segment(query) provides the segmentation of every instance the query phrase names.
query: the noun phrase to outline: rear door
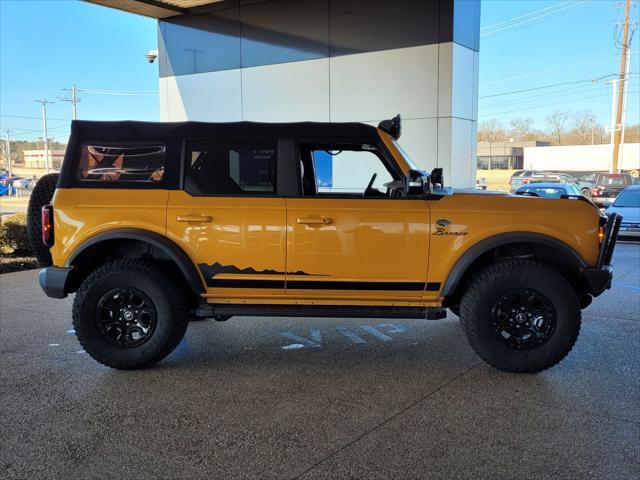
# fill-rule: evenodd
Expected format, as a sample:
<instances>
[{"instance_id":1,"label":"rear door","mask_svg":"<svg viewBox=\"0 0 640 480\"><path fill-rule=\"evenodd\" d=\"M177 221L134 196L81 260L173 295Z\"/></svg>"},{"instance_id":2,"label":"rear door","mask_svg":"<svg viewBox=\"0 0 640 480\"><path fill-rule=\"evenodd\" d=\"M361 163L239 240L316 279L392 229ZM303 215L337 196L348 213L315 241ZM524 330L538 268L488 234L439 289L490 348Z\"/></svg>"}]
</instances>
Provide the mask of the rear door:
<instances>
[{"instance_id":1,"label":"rear door","mask_svg":"<svg viewBox=\"0 0 640 480\"><path fill-rule=\"evenodd\" d=\"M183 163L184 167L182 189L170 192L167 211L167 235L183 248L198 266L207 286L207 295L221 302L233 302L237 299L258 299L284 293L285 277L285 202L278 196L278 140L274 138L203 138L185 140Z\"/></svg>"}]
</instances>

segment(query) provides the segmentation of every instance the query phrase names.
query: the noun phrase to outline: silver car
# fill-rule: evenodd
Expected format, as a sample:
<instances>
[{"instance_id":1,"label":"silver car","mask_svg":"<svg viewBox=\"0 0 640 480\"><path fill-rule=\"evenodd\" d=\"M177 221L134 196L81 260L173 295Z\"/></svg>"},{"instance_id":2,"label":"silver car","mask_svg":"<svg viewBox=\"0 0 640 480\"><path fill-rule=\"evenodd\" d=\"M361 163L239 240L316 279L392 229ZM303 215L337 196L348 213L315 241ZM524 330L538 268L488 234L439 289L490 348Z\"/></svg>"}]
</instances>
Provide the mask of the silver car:
<instances>
[{"instance_id":1,"label":"silver car","mask_svg":"<svg viewBox=\"0 0 640 480\"><path fill-rule=\"evenodd\" d=\"M640 185L634 185L626 188L621 192L609 208L606 209L605 214L617 213L623 216L621 226L619 232L619 236L624 237L626 236L640 238Z\"/></svg>"}]
</instances>

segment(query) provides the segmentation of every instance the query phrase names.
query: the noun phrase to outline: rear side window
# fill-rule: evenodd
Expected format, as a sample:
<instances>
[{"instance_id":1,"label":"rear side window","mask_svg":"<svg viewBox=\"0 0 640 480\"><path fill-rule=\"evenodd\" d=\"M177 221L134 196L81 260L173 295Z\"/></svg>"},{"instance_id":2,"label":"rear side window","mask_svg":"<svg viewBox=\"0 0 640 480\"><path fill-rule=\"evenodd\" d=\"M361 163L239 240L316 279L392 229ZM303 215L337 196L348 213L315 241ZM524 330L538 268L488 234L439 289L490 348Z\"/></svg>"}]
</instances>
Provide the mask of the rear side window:
<instances>
[{"instance_id":1,"label":"rear side window","mask_svg":"<svg viewBox=\"0 0 640 480\"><path fill-rule=\"evenodd\" d=\"M90 144L86 143L82 145L82 150L76 178L81 181L124 182L157 183L162 181L165 168L166 146L162 144L126 144L112 145Z\"/></svg>"},{"instance_id":2,"label":"rear side window","mask_svg":"<svg viewBox=\"0 0 640 480\"><path fill-rule=\"evenodd\" d=\"M185 177L185 190L195 196L212 195L276 195L277 161L277 139L253 139L249 140L241 139L233 140L222 139L218 140L189 140L186 154Z\"/></svg>"}]
</instances>

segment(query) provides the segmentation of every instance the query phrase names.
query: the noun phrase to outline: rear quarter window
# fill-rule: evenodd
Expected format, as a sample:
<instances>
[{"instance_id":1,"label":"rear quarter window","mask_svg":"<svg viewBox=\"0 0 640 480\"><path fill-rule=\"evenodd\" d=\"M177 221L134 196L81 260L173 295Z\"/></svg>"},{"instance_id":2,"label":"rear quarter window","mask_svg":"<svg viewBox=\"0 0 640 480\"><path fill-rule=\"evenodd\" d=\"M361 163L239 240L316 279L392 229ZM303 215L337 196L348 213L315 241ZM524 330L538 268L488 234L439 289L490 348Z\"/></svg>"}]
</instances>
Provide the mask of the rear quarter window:
<instances>
[{"instance_id":1,"label":"rear quarter window","mask_svg":"<svg viewBox=\"0 0 640 480\"><path fill-rule=\"evenodd\" d=\"M160 143L148 144L125 143L119 144L102 144L97 142L93 143L83 143L80 159L76 173L76 179L82 181L103 182L107 183L132 182L143 184L157 184L162 181L165 173L166 151L166 146Z\"/></svg>"}]
</instances>

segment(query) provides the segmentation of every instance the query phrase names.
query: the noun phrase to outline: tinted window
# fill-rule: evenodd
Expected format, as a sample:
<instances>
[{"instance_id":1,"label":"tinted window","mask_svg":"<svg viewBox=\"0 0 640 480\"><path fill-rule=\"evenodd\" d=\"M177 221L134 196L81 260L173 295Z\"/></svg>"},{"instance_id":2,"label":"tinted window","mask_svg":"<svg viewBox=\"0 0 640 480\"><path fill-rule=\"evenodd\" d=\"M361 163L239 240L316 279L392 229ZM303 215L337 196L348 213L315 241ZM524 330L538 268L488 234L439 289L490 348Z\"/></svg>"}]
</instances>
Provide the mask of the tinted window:
<instances>
[{"instance_id":1,"label":"tinted window","mask_svg":"<svg viewBox=\"0 0 640 480\"><path fill-rule=\"evenodd\" d=\"M618 187L622 186L622 187L626 186L631 185L630 177L625 175L620 175L613 174L609 175L601 175L598 180L597 184L600 186L614 186Z\"/></svg>"},{"instance_id":2,"label":"tinted window","mask_svg":"<svg viewBox=\"0 0 640 480\"><path fill-rule=\"evenodd\" d=\"M307 60L327 57L329 52L328 11L327 1L309 0L274 0L267 2L257 3L241 7L242 23L242 66L245 67Z\"/></svg>"},{"instance_id":3,"label":"tinted window","mask_svg":"<svg viewBox=\"0 0 640 480\"><path fill-rule=\"evenodd\" d=\"M159 22L159 38L161 54L159 60L161 77L216 71L239 68L241 64L240 55L240 32L239 11L238 7L217 12L181 15L169 20Z\"/></svg>"},{"instance_id":4,"label":"tinted window","mask_svg":"<svg viewBox=\"0 0 640 480\"><path fill-rule=\"evenodd\" d=\"M525 191L537 194L539 197L550 198L560 198L560 196L566 194L565 190L561 188L545 187L532 187L525 189Z\"/></svg>"},{"instance_id":5,"label":"tinted window","mask_svg":"<svg viewBox=\"0 0 640 480\"><path fill-rule=\"evenodd\" d=\"M276 194L277 140L212 140L210 141L191 141L187 150L185 182L185 190L194 195L253 195Z\"/></svg>"},{"instance_id":6,"label":"tinted window","mask_svg":"<svg viewBox=\"0 0 640 480\"><path fill-rule=\"evenodd\" d=\"M157 183L161 181L164 175L166 147L158 144L154 145L127 144L118 145L83 144L77 175L78 180L92 181Z\"/></svg>"},{"instance_id":7,"label":"tinted window","mask_svg":"<svg viewBox=\"0 0 640 480\"><path fill-rule=\"evenodd\" d=\"M640 190L637 189L635 190L628 189L623 191L618 197L613 204L613 206L618 207L627 207L640 208Z\"/></svg>"}]
</instances>

